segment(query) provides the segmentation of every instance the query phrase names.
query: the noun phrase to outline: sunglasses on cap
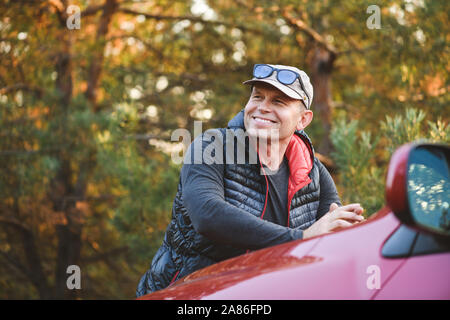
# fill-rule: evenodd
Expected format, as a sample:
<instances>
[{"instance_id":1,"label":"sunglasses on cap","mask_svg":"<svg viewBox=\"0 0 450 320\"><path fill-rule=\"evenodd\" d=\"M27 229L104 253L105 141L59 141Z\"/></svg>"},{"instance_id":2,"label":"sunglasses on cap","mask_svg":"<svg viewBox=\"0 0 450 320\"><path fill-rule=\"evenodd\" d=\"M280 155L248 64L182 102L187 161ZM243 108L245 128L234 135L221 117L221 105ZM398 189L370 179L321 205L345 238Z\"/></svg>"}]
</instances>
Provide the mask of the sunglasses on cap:
<instances>
[{"instance_id":1,"label":"sunglasses on cap","mask_svg":"<svg viewBox=\"0 0 450 320\"><path fill-rule=\"evenodd\" d=\"M254 64L253 75L256 78L261 79L266 78L271 76L274 71L276 71L277 75L276 77L279 82L285 85L289 85L295 82L296 79L299 79L299 82L303 91L306 95L310 102L310 98L306 90L301 78L300 74L294 71L287 69L278 69L266 64Z\"/></svg>"}]
</instances>

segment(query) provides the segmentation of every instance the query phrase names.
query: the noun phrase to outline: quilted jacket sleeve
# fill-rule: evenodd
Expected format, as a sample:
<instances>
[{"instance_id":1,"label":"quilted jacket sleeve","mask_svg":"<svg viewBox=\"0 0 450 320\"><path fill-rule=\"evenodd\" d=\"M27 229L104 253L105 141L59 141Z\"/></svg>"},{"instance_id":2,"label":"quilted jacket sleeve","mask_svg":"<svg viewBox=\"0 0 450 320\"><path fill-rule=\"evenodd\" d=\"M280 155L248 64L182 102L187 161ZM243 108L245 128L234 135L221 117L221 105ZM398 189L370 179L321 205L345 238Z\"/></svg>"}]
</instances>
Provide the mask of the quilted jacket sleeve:
<instances>
[{"instance_id":1,"label":"quilted jacket sleeve","mask_svg":"<svg viewBox=\"0 0 450 320\"><path fill-rule=\"evenodd\" d=\"M183 202L196 231L206 237L216 242L240 248L254 250L303 238L303 230L285 227L263 220L249 213L226 202L224 195L223 172L223 164L184 164L181 171L182 194Z\"/></svg>"},{"instance_id":2,"label":"quilted jacket sleeve","mask_svg":"<svg viewBox=\"0 0 450 320\"><path fill-rule=\"evenodd\" d=\"M333 202L342 207L337 191L335 184L330 174L323 164L317 159L317 164L319 165L320 187L320 198L319 207L317 213L317 220L319 219L328 212L330 206Z\"/></svg>"}]
</instances>

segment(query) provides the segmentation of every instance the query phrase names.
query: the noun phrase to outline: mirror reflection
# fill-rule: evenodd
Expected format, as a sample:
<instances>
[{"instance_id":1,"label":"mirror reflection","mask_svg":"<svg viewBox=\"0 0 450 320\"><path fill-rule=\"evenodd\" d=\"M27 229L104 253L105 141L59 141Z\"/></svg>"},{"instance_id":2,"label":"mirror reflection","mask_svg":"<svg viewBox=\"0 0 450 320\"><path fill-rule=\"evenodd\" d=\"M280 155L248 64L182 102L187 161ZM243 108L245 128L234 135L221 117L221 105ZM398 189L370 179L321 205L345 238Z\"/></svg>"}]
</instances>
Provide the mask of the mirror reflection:
<instances>
[{"instance_id":1,"label":"mirror reflection","mask_svg":"<svg viewBox=\"0 0 450 320\"><path fill-rule=\"evenodd\" d=\"M449 158L449 152L430 146L422 146L413 150L410 155L408 170L408 176L407 183L409 203L411 214L416 223L444 234L450 234L450 214L449 210L450 200Z\"/></svg>"}]
</instances>

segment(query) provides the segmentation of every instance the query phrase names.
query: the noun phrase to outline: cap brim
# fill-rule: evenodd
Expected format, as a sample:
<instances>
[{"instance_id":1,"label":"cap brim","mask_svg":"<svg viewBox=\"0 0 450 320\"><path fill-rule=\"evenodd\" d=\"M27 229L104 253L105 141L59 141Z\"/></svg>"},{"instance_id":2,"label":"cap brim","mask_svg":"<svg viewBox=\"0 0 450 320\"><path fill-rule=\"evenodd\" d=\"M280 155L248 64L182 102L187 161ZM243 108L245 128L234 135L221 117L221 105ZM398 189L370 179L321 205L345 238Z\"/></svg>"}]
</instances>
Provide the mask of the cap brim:
<instances>
[{"instance_id":1,"label":"cap brim","mask_svg":"<svg viewBox=\"0 0 450 320\"><path fill-rule=\"evenodd\" d=\"M271 85L281 91L288 96L294 99L301 100L303 101L303 98L294 90L278 82L271 79L266 78L264 79L253 79L243 82L243 84L252 84L260 82L266 83Z\"/></svg>"}]
</instances>

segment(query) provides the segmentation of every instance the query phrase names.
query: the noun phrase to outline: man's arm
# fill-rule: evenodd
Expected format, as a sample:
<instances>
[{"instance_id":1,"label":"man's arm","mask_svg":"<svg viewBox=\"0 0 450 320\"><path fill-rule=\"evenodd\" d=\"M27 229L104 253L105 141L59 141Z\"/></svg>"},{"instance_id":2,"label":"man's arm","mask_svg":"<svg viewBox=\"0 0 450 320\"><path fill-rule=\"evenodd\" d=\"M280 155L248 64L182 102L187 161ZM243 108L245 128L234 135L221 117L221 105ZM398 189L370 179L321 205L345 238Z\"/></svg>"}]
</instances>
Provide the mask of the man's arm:
<instances>
[{"instance_id":1,"label":"man's arm","mask_svg":"<svg viewBox=\"0 0 450 320\"><path fill-rule=\"evenodd\" d=\"M223 176L224 164L202 164L185 164L181 171L181 176L183 203L186 208L195 230L206 237L216 242L244 249L258 249L302 238L303 234L302 230L285 227L263 220L242 209L236 207L225 201Z\"/></svg>"},{"instance_id":2,"label":"man's arm","mask_svg":"<svg viewBox=\"0 0 450 320\"><path fill-rule=\"evenodd\" d=\"M337 191L335 184L330 174L323 164L317 159L317 163L319 168L320 190L320 198L319 207L317 213L317 220L319 219L328 212L331 204L335 202L338 206L342 206Z\"/></svg>"}]
</instances>

